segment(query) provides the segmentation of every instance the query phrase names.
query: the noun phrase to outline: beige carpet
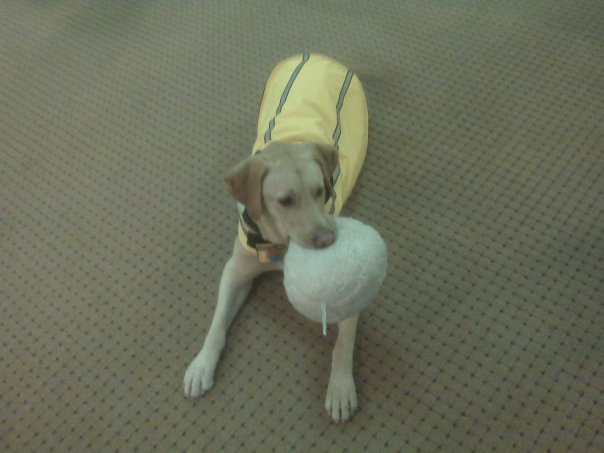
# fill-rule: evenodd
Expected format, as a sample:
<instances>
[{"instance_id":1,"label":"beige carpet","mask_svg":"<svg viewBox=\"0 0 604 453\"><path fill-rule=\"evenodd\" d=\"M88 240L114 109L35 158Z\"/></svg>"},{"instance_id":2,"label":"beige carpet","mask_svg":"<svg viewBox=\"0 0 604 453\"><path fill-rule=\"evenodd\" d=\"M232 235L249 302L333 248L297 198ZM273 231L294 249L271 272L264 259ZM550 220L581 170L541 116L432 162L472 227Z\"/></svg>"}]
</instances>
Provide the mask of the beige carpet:
<instances>
[{"instance_id":1,"label":"beige carpet","mask_svg":"<svg viewBox=\"0 0 604 453\"><path fill-rule=\"evenodd\" d=\"M31 452L437 451L600 452L604 450L604 9L601 0L532 2L394 1L357 2L329 1L193 2L129 1L46 2L6 0L0 3L0 415L0 451ZM280 58L303 51L326 53L355 69L365 86L370 112L369 159L345 213L377 226L389 244L390 270L378 300L362 315L354 364L361 410L348 425L333 425L323 407L335 329L324 339L318 326L302 318L287 304L278 273L262 278L233 326L211 393L196 402L184 399L182 374L202 343L213 312L220 273L235 235L236 212L221 182L226 171L251 150L260 95L267 73Z\"/></svg>"}]
</instances>

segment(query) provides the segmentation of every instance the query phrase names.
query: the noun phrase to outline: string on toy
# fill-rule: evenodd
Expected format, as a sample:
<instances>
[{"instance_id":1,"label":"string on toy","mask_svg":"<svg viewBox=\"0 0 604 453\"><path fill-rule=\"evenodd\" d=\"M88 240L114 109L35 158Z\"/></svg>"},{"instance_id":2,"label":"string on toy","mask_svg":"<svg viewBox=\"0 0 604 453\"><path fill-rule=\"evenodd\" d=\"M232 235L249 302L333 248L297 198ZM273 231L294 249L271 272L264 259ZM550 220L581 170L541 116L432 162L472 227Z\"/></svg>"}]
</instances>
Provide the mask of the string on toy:
<instances>
[{"instance_id":1,"label":"string on toy","mask_svg":"<svg viewBox=\"0 0 604 453\"><path fill-rule=\"evenodd\" d=\"M323 302L322 307L322 319L323 335L326 336L327 332L327 319L326 306Z\"/></svg>"}]
</instances>

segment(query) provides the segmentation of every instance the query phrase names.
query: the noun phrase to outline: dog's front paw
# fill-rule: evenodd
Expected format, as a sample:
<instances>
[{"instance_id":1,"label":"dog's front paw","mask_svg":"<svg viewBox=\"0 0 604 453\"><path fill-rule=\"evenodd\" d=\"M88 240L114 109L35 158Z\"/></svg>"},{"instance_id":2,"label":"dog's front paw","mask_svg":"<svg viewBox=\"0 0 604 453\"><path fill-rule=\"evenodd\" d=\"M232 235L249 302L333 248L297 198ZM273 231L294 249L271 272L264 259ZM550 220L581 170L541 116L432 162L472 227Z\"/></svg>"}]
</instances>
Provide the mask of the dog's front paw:
<instances>
[{"instance_id":1,"label":"dog's front paw","mask_svg":"<svg viewBox=\"0 0 604 453\"><path fill-rule=\"evenodd\" d=\"M347 421L358 407L355 384L352 375L332 375L328 386L325 406L329 414L336 423Z\"/></svg>"},{"instance_id":2,"label":"dog's front paw","mask_svg":"<svg viewBox=\"0 0 604 453\"><path fill-rule=\"evenodd\" d=\"M184 392L186 397L195 398L201 396L206 392L212 388L215 369L218 361L218 355L216 354L207 353L206 351L202 350L190 364L185 374L184 381Z\"/></svg>"}]
</instances>

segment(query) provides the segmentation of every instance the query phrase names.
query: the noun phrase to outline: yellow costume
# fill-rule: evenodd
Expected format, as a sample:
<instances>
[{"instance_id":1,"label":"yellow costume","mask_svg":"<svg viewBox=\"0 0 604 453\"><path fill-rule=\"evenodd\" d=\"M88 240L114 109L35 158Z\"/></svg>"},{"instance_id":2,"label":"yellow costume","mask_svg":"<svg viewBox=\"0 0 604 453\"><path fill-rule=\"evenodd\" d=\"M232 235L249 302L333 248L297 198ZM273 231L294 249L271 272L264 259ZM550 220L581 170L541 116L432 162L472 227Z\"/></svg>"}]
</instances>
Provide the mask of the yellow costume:
<instances>
[{"instance_id":1,"label":"yellow costume","mask_svg":"<svg viewBox=\"0 0 604 453\"><path fill-rule=\"evenodd\" d=\"M306 53L288 58L277 64L267 79L260 107L257 139L253 148L252 155L263 150L271 141L298 143L309 141L332 145L338 150L339 164L333 175L334 190L336 194L335 205L333 199L328 200L325 206L326 211L339 215L355 184L366 154L368 139L368 115L365 95L361 84L356 75L338 62L322 55ZM250 242L250 219L244 215L240 227L240 238L245 248L256 254L257 245Z\"/></svg>"}]
</instances>

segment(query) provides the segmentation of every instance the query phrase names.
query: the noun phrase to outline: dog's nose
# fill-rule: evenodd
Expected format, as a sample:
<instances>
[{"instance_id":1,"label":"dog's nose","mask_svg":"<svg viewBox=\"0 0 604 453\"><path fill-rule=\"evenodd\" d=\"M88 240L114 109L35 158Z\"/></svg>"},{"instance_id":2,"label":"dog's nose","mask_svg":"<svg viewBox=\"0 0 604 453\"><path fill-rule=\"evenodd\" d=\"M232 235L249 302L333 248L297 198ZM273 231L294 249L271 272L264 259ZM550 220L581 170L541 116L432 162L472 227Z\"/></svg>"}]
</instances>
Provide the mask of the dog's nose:
<instances>
[{"instance_id":1,"label":"dog's nose","mask_svg":"<svg viewBox=\"0 0 604 453\"><path fill-rule=\"evenodd\" d=\"M322 230L315 235L314 239L314 243L317 248L326 248L330 246L335 241L335 237L334 233L328 230Z\"/></svg>"}]
</instances>

